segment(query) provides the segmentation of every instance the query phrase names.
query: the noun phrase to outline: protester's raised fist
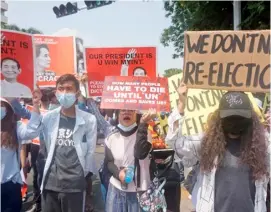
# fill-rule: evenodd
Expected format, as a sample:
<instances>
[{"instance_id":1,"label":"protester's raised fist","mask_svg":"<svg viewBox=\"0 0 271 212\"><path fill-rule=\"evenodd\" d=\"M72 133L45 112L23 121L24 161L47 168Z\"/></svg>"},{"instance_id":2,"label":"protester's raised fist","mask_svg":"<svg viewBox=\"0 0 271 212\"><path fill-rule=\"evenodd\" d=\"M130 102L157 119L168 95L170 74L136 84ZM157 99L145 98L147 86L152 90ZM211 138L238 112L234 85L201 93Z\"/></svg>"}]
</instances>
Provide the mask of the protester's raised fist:
<instances>
[{"instance_id":1,"label":"protester's raised fist","mask_svg":"<svg viewBox=\"0 0 271 212\"><path fill-rule=\"evenodd\" d=\"M33 106L37 106L39 107L41 103L42 93L39 87L37 85L37 87L32 93L33 98L32 96Z\"/></svg>"},{"instance_id":2,"label":"protester's raised fist","mask_svg":"<svg viewBox=\"0 0 271 212\"><path fill-rule=\"evenodd\" d=\"M186 104L187 92L188 90L186 84L185 84L182 82L179 86L177 90L177 91L179 95L179 102L178 109L180 113L184 113L185 106Z\"/></svg>"},{"instance_id":3,"label":"protester's raised fist","mask_svg":"<svg viewBox=\"0 0 271 212\"><path fill-rule=\"evenodd\" d=\"M187 88L186 84L182 82L182 84L181 82L177 90L177 91L180 97L181 96L186 96L188 88L187 90Z\"/></svg>"}]
</instances>

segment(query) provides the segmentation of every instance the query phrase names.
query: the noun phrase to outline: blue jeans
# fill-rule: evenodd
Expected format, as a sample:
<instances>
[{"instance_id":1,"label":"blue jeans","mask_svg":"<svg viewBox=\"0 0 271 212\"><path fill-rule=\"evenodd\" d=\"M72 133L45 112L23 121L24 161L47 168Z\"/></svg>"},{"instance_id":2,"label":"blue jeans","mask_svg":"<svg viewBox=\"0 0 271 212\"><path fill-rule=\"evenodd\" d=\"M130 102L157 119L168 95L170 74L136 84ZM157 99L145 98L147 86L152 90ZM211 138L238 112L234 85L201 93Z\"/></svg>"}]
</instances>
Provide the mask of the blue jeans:
<instances>
[{"instance_id":1,"label":"blue jeans","mask_svg":"<svg viewBox=\"0 0 271 212\"><path fill-rule=\"evenodd\" d=\"M107 190L106 208L105 212L138 212L142 211L140 208L138 201L136 192L128 192L122 191L113 186L110 182L109 184L108 191Z\"/></svg>"}]
</instances>

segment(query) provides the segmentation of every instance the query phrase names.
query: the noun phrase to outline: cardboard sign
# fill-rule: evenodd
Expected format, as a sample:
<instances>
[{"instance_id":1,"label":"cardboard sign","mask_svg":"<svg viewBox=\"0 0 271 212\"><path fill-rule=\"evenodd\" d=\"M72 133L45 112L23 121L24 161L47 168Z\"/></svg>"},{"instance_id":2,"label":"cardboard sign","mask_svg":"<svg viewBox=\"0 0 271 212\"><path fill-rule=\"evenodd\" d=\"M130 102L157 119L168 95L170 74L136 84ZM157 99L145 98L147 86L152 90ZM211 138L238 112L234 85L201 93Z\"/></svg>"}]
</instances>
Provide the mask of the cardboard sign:
<instances>
[{"instance_id":1,"label":"cardboard sign","mask_svg":"<svg viewBox=\"0 0 271 212\"><path fill-rule=\"evenodd\" d=\"M147 76L152 78L156 77L156 47L118 47L114 48L85 48L86 66L88 75L89 85L89 96L101 96L103 89L103 83L106 76Z\"/></svg>"},{"instance_id":2,"label":"cardboard sign","mask_svg":"<svg viewBox=\"0 0 271 212\"><path fill-rule=\"evenodd\" d=\"M56 80L62 75L67 74L75 74L77 69L76 64L76 57L75 38L71 36L69 37L62 37L42 35L34 35L35 53L35 70L37 78L38 84L41 87L55 87Z\"/></svg>"},{"instance_id":3,"label":"cardboard sign","mask_svg":"<svg viewBox=\"0 0 271 212\"><path fill-rule=\"evenodd\" d=\"M206 123L208 119L208 116L218 108L220 100L223 94L228 91L222 90L216 90L194 89L188 89L187 100L187 104L185 110L185 119L182 130L185 135L189 135L198 134L204 131ZM177 92L177 88L179 87L182 77L182 74L178 74L168 78L169 84L169 88L171 107L173 109L177 107L179 99L179 96ZM253 96L251 92L246 92L252 104L255 111L258 115L260 119L260 121L264 121L262 114L257 105Z\"/></svg>"},{"instance_id":4,"label":"cardboard sign","mask_svg":"<svg viewBox=\"0 0 271 212\"><path fill-rule=\"evenodd\" d=\"M179 95L177 91L178 88L181 82L183 76L182 72L181 74L177 74L172 76L168 78L168 82L169 90L170 100L171 110L172 110L177 107L179 99Z\"/></svg>"},{"instance_id":5,"label":"cardboard sign","mask_svg":"<svg viewBox=\"0 0 271 212\"><path fill-rule=\"evenodd\" d=\"M108 109L118 109L141 110L149 110L150 108L154 108L158 111L170 112L170 109L167 78L156 78L152 79L145 77L125 77L119 76L117 77L106 77L104 83L104 87L102 97L101 108Z\"/></svg>"},{"instance_id":6,"label":"cardboard sign","mask_svg":"<svg viewBox=\"0 0 271 212\"><path fill-rule=\"evenodd\" d=\"M225 92L227 91L217 90L213 90L193 89L189 89L188 92L187 97L187 101L185 111L185 118L183 126L183 131L184 135L189 135L198 134L204 131L206 122L207 122L209 114L213 112L218 108L220 100Z\"/></svg>"},{"instance_id":7,"label":"cardboard sign","mask_svg":"<svg viewBox=\"0 0 271 212\"><path fill-rule=\"evenodd\" d=\"M264 100L263 109L263 114L265 114L269 111L267 110L270 110L270 93L267 93Z\"/></svg>"},{"instance_id":8,"label":"cardboard sign","mask_svg":"<svg viewBox=\"0 0 271 212\"><path fill-rule=\"evenodd\" d=\"M33 50L32 35L24 33L6 30L1 30L1 80L0 84L1 88L1 97L17 97L32 98L32 91L34 88L35 81L34 75Z\"/></svg>"},{"instance_id":9,"label":"cardboard sign","mask_svg":"<svg viewBox=\"0 0 271 212\"><path fill-rule=\"evenodd\" d=\"M185 53L184 76L184 81L188 87L195 88L215 89L241 91L258 92L269 92L270 86L270 30L264 30L262 31L202 31L198 32L194 31L185 33Z\"/></svg>"}]
</instances>

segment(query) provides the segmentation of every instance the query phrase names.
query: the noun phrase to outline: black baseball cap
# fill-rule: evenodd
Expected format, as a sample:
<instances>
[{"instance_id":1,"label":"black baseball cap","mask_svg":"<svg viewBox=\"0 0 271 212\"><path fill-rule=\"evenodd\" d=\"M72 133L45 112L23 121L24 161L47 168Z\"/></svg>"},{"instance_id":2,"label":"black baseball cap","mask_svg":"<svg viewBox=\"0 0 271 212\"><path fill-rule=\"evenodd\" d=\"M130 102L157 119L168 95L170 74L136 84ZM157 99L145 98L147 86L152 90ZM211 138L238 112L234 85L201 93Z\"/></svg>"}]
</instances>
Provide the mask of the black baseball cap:
<instances>
[{"instance_id":1,"label":"black baseball cap","mask_svg":"<svg viewBox=\"0 0 271 212\"><path fill-rule=\"evenodd\" d=\"M251 118L252 116L252 105L248 96L243 92L238 92L232 91L224 94L221 99L220 102L219 106L220 118L225 118L231 116L240 116L246 118Z\"/></svg>"}]
</instances>

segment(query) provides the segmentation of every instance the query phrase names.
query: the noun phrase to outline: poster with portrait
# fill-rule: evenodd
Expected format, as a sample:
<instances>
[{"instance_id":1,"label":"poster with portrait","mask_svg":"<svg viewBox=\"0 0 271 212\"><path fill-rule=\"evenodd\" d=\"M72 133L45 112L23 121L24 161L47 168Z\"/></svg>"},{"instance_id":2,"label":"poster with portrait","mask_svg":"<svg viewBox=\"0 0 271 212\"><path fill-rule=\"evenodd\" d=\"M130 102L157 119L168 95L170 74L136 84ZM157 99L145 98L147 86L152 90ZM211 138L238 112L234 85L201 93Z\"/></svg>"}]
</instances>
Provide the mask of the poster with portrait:
<instances>
[{"instance_id":1,"label":"poster with portrait","mask_svg":"<svg viewBox=\"0 0 271 212\"><path fill-rule=\"evenodd\" d=\"M35 85L33 54L34 56L33 47L33 43L31 34L23 33L14 31L6 30L1 30L1 84L0 82L1 90L1 97L7 97L32 98L32 91L34 88L34 83Z\"/></svg>"},{"instance_id":2,"label":"poster with portrait","mask_svg":"<svg viewBox=\"0 0 271 212\"><path fill-rule=\"evenodd\" d=\"M151 78L156 78L156 47L112 47L110 48L85 48L86 65L88 77L88 88L89 96L102 96L103 86L104 80L106 76L147 76Z\"/></svg>"},{"instance_id":3,"label":"poster with portrait","mask_svg":"<svg viewBox=\"0 0 271 212\"><path fill-rule=\"evenodd\" d=\"M35 57L35 71L37 79L37 82L40 87L54 87L57 79L64 74L75 74L76 70L76 62L75 43L75 39L73 36L63 37L58 36L38 35L34 35Z\"/></svg>"}]
</instances>

